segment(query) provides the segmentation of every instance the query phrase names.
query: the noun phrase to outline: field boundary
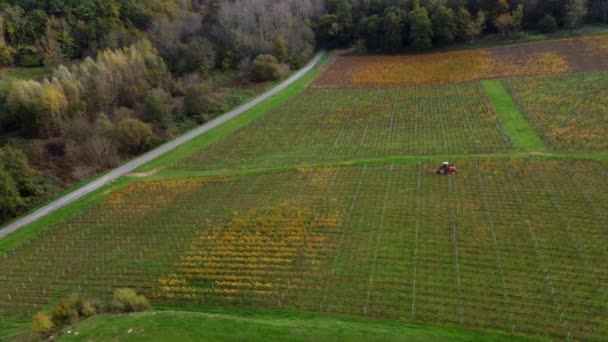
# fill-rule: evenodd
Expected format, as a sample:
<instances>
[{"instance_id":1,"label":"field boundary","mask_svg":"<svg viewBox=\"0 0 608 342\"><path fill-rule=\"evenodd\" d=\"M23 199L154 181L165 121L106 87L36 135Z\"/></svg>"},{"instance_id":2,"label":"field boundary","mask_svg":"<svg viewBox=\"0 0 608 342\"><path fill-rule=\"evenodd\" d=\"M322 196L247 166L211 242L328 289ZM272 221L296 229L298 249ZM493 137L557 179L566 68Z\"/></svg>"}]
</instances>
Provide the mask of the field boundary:
<instances>
[{"instance_id":1,"label":"field boundary","mask_svg":"<svg viewBox=\"0 0 608 342\"><path fill-rule=\"evenodd\" d=\"M145 177L133 176L126 175L124 184L139 182L176 179L183 178L210 178L224 176L243 176L289 172L301 169L316 169L367 166L371 167L381 165L414 165L420 163L430 163L448 160L455 162L489 159L527 159L550 160L582 160L608 162L608 152L582 153L570 153L538 152L526 152L498 153L487 154L441 155L428 155L416 156L406 155L375 158L368 158L350 159L341 161L313 164L304 164L281 167L276 167L248 169L232 169L210 170L179 170L165 169Z\"/></svg>"},{"instance_id":2,"label":"field boundary","mask_svg":"<svg viewBox=\"0 0 608 342\"><path fill-rule=\"evenodd\" d=\"M501 80L483 80L481 82L495 108L497 113L502 120L505 129L515 146L525 151L546 151L547 149L543 141L536 131L522 113Z\"/></svg>"},{"instance_id":3,"label":"field boundary","mask_svg":"<svg viewBox=\"0 0 608 342\"><path fill-rule=\"evenodd\" d=\"M189 142L211 130L253 109L259 105L285 90L309 73L322 59L327 53L323 50L318 52L310 62L303 68L286 80L277 86L252 100L221 116L183 135L178 138L166 143L155 149L109 172L105 175L62 197L40 208L0 229L0 240L8 235L25 227L32 223L81 198L95 191L157 158Z\"/></svg>"}]
</instances>

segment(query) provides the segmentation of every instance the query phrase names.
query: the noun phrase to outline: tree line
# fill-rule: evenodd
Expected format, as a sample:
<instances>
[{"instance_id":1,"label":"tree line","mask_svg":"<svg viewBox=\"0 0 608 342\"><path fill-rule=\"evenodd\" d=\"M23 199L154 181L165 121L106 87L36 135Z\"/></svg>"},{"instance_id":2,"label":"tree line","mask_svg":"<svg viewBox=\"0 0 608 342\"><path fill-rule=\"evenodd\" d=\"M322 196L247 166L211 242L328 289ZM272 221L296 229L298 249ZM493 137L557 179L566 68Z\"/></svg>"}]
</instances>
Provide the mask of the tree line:
<instances>
[{"instance_id":1,"label":"tree line","mask_svg":"<svg viewBox=\"0 0 608 342\"><path fill-rule=\"evenodd\" d=\"M238 89L243 84L276 80L286 74L290 68L298 68L311 57L316 46L312 22L324 9L323 3L315 0L302 1L290 0L277 4L270 0L22 0L0 1L0 66L44 66L48 69L44 77L33 80L14 81L6 91L0 90L0 141L9 143L0 150L0 222L21 213L50 195L78 181L88 178L226 111L254 94L250 89Z\"/></svg>"},{"instance_id":2,"label":"tree line","mask_svg":"<svg viewBox=\"0 0 608 342\"><path fill-rule=\"evenodd\" d=\"M554 32L560 28L574 30L586 23L608 23L608 0L548 0L544 1L532 0L327 0L325 13L319 17L316 29L316 34L319 44L330 47L346 47L358 44L363 45L367 50L391 53L399 52L407 49L416 51L439 45L445 46L457 42L471 42L485 35L512 38L518 36L525 30L535 30L547 33Z\"/></svg>"}]
</instances>

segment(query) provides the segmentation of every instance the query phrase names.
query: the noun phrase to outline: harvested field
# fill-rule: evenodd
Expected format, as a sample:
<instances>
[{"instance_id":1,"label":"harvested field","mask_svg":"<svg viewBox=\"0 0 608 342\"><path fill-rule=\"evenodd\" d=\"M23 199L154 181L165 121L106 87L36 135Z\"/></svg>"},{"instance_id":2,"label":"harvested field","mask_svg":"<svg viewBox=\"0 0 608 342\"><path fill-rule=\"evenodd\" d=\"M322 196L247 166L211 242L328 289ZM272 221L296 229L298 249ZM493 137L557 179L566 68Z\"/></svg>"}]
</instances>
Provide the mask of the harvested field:
<instances>
[{"instance_id":1,"label":"harvested field","mask_svg":"<svg viewBox=\"0 0 608 342\"><path fill-rule=\"evenodd\" d=\"M436 84L449 84L484 79L539 75L546 75L585 71L601 71L608 70L608 36L595 36L591 37L566 39L501 47L415 55L393 56L338 56L315 83L316 87L391 87Z\"/></svg>"},{"instance_id":2,"label":"harvested field","mask_svg":"<svg viewBox=\"0 0 608 342\"><path fill-rule=\"evenodd\" d=\"M608 73L581 73L577 74L546 77L532 77L511 79L506 82L516 102L545 141L554 148L560 150L608 150Z\"/></svg>"},{"instance_id":3,"label":"harvested field","mask_svg":"<svg viewBox=\"0 0 608 342\"><path fill-rule=\"evenodd\" d=\"M28 316L46 304L75 291L104 298L116 287L131 287L141 290L156 303L213 305L298 310L490 329L562 339L600 339L606 335L605 294L608 281L608 257L605 224L608 196L602 188L606 181L606 165L590 162L568 162L487 160L464 163L458 177L436 177L432 172L433 165L395 165L309 170L197 181L162 181L132 185L64 224L59 225L2 258L0 265L0 317ZM167 189L172 194L161 207L156 199ZM142 216L140 208L154 208Z\"/></svg>"},{"instance_id":4,"label":"harvested field","mask_svg":"<svg viewBox=\"0 0 608 342\"><path fill-rule=\"evenodd\" d=\"M426 86L396 89L310 89L290 104L267 114L259 120L212 145L175 164L172 168L198 170L259 168L282 167L288 165L302 165L342 161L351 159L403 155L421 155L487 153L508 150L511 146L511 142L504 132L492 105L480 84L471 83L449 86Z\"/></svg>"}]
</instances>

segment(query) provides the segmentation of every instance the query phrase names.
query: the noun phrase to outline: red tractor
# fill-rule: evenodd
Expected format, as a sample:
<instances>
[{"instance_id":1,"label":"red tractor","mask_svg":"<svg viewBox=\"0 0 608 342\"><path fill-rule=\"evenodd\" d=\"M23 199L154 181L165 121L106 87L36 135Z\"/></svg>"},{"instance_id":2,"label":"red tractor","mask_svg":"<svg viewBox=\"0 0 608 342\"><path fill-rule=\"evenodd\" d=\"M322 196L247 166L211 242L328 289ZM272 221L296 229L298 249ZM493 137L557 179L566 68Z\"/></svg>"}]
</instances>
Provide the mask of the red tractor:
<instances>
[{"instance_id":1,"label":"red tractor","mask_svg":"<svg viewBox=\"0 0 608 342\"><path fill-rule=\"evenodd\" d=\"M439 175L451 175L456 174L457 170L456 166L453 164L448 163L450 162L443 162L441 166L436 172Z\"/></svg>"}]
</instances>

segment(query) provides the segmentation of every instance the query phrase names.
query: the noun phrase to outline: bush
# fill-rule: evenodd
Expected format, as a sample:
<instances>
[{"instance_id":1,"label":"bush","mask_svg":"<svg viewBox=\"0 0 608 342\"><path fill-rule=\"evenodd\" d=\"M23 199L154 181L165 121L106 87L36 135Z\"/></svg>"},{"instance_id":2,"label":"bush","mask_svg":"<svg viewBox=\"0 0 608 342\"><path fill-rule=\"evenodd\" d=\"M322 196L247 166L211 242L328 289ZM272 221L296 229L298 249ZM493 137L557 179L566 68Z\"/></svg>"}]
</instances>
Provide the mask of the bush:
<instances>
[{"instance_id":1,"label":"bush","mask_svg":"<svg viewBox=\"0 0 608 342\"><path fill-rule=\"evenodd\" d=\"M168 58L168 63L172 71L180 75L196 72L206 75L210 73L214 67L216 58L216 53L213 44L205 38L196 37L190 42L186 44L179 44L177 47Z\"/></svg>"},{"instance_id":2,"label":"bush","mask_svg":"<svg viewBox=\"0 0 608 342\"><path fill-rule=\"evenodd\" d=\"M144 106L144 115L146 119L157 124L162 128L166 128L171 118L171 100L169 94L162 89L158 88L150 90L147 95L145 99Z\"/></svg>"},{"instance_id":3,"label":"bush","mask_svg":"<svg viewBox=\"0 0 608 342\"><path fill-rule=\"evenodd\" d=\"M287 73L287 66L280 64L274 56L270 55L259 55L255 60L253 64L251 72L252 74L252 78L257 82L262 82L278 80Z\"/></svg>"},{"instance_id":4,"label":"bush","mask_svg":"<svg viewBox=\"0 0 608 342\"><path fill-rule=\"evenodd\" d=\"M145 297L141 295L137 295L135 291L131 289L124 288L115 290L111 304L113 311L122 313L146 311L150 308L149 302Z\"/></svg>"},{"instance_id":5,"label":"bush","mask_svg":"<svg viewBox=\"0 0 608 342\"><path fill-rule=\"evenodd\" d=\"M47 336L49 334L53 331L54 326L53 322L51 318L47 313L43 312L39 312L33 317L32 326L32 331L36 334L43 336Z\"/></svg>"},{"instance_id":6,"label":"bush","mask_svg":"<svg viewBox=\"0 0 608 342\"><path fill-rule=\"evenodd\" d=\"M98 310L94 304L90 301L85 299L81 294L75 292L70 298L70 305L76 312L79 317L83 317L85 318L90 317L96 314Z\"/></svg>"},{"instance_id":7,"label":"bush","mask_svg":"<svg viewBox=\"0 0 608 342\"><path fill-rule=\"evenodd\" d=\"M67 321L76 316L76 312L72 307L67 299L61 299L57 305L52 309L51 314L52 319L55 324L59 325L64 322Z\"/></svg>"},{"instance_id":8,"label":"bush","mask_svg":"<svg viewBox=\"0 0 608 342\"><path fill-rule=\"evenodd\" d=\"M131 118L126 118L119 122L116 127L116 133L119 141L120 141L123 151L130 153L138 153L146 150L154 144L155 136L152 130L151 126L139 120Z\"/></svg>"},{"instance_id":9,"label":"bush","mask_svg":"<svg viewBox=\"0 0 608 342\"><path fill-rule=\"evenodd\" d=\"M7 45L1 45L0 43L0 66L12 66L14 61L14 54L15 52L13 48Z\"/></svg>"},{"instance_id":10,"label":"bush","mask_svg":"<svg viewBox=\"0 0 608 342\"><path fill-rule=\"evenodd\" d=\"M210 85L206 83L198 83L187 88L184 100L184 114L191 117L200 118L211 112L214 106L214 103L210 97L212 90ZM202 120L203 122L208 120Z\"/></svg>"},{"instance_id":11,"label":"bush","mask_svg":"<svg viewBox=\"0 0 608 342\"><path fill-rule=\"evenodd\" d=\"M558 24L556 18L549 14L546 14L537 24L537 29L543 33L552 33L557 31L558 29Z\"/></svg>"},{"instance_id":12,"label":"bush","mask_svg":"<svg viewBox=\"0 0 608 342\"><path fill-rule=\"evenodd\" d=\"M25 46L20 46L17 50L14 57L15 62L18 66L27 67L37 67L43 65L43 58L40 53L38 49L33 46L27 45Z\"/></svg>"}]
</instances>

